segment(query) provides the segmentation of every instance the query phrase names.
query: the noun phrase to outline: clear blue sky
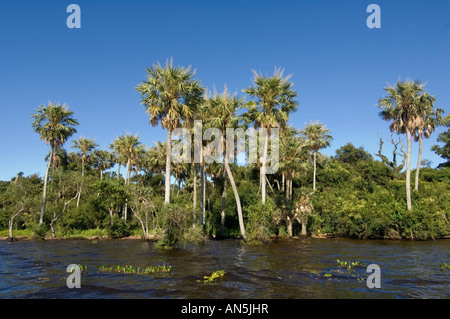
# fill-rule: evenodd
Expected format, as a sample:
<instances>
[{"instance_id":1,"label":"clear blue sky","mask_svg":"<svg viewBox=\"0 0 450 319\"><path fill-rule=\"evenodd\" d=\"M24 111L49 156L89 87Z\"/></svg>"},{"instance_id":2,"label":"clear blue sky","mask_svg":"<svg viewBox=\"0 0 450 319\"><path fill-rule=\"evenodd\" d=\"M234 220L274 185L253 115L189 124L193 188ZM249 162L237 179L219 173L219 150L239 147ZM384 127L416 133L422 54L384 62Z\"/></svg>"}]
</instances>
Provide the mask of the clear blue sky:
<instances>
[{"instance_id":1,"label":"clear blue sky","mask_svg":"<svg viewBox=\"0 0 450 319\"><path fill-rule=\"evenodd\" d=\"M44 174L46 166L44 158L50 149L31 128L31 115L37 107L50 101L67 103L80 123L74 138L81 136L94 139L104 149L121 133L138 133L145 145L152 145L155 140L164 140L167 134L159 127L151 127L135 86L145 78L146 68L173 56L176 65L192 65L204 86L221 90L226 83L231 90L240 92L251 84L252 69L271 74L275 66L283 66L292 77L300 105L297 112L291 116L290 124L300 128L311 121L319 120L331 130L334 140L324 154L333 155L336 149L351 141L357 147L362 145L373 154L378 148L377 132L388 139L389 135L388 123L378 118L377 100L384 95L383 87L398 80L409 78L425 81L429 92L437 97L436 106L450 112L450 1L382 0L236 1L110 1L97 0L45 1L0 0L0 180L8 180L18 172ZM68 29L66 8L71 2L81 6L81 29ZM381 29L368 29L366 8L371 2L381 6ZM434 167L443 160L428 149L435 143L440 128L424 144L423 158L432 160ZM417 154L417 146L413 147L413 168ZM66 149L73 144L69 140ZM390 155L387 147L384 154Z\"/></svg>"}]
</instances>

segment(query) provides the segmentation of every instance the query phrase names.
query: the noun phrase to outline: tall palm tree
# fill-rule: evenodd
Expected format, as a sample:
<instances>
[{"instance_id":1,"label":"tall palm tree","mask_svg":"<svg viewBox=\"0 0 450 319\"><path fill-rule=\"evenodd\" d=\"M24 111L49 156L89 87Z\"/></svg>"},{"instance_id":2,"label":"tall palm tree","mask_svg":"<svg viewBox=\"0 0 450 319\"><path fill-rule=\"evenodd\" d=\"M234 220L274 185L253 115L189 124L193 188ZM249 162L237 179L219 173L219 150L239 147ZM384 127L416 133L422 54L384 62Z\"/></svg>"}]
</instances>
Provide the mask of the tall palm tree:
<instances>
[{"instance_id":1,"label":"tall palm tree","mask_svg":"<svg viewBox=\"0 0 450 319\"><path fill-rule=\"evenodd\" d=\"M132 167L138 162L139 156L143 153L144 149L143 146L139 140L139 137L136 135L133 136L128 134L118 137L118 142L120 154L125 160L127 168L125 179L125 185L129 184L131 175Z\"/></svg>"},{"instance_id":2,"label":"tall palm tree","mask_svg":"<svg viewBox=\"0 0 450 319\"><path fill-rule=\"evenodd\" d=\"M94 147L98 146L95 142L95 140L87 138L80 137L76 140L72 141L74 143L73 144L72 148L77 149L78 149L78 156L81 160L81 175L83 179L85 175L85 165L87 161L91 159L92 151L96 148ZM83 185L81 182L80 187L80 188L77 194L78 194L76 207L78 208L79 206L81 195Z\"/></svg>"},{"instance_id":3,"label":"tall palm tree","mask_svg":"<svg viewBox=\"0 0 450 319\"><path fill-rule=\"evenodd\" d=\"M114 155L106 150L96 150L95 152L94 150L94 154L96 165L96 166L100 172L100 179L103 179L104 171L112 167L114 163Z\"/></svg>"},{"instance_id":4,"label":"tall palm tree","mask_svg":"<svg viewBox=\"0 0 450 319\"><path fill-rule=\"evenodd\" d=\"M392 121L390 128L391 132L406 133L407 137L407 145L406 178L406 190L407 210L412 211L410 178L411 174L411 155L412 133L417 127L416 123L418 110L420 104L420 100L423 96L424 90L423 82L407 80L406 82L398 81L395 86L390 86L385 88L387 95L379 100L379 106L382 110L379 114L381 118L387 121Z\"/></svg>"},{"instance_id":5,"label":"tall palm tree","mask_svg":"<svg viewBox=\"0 0 450 319\"><path fill-rule=\"evenodd\" d=\"M114 162L118 165L117 172L117 179L120 179L120 171L121 165L125 165L126 161L123 156L122 147L122 140L118 138L116 138L108 147L112 150L112 154L114 158Z\"/></svg>"},{"instance_id":6,"label":"tall palm tree","mask_svg":"<svg viewBox=\"0 0 450 319\"><path fill-rule=\"evenodd\" d=\"M292 192L293 194L292 182L296 172L306 171L307 160L308 156L307 153L309 150L309 142L303 136L298 136L298 131L294 128L289 126L284 130L282 130L280 137L281 137L280 144L280 170L285 180L286 186L286 198L292 201Z\"/></svg>"},{"instance_id":7,"label":"tall palm tree","mask_svg":"<svg viewBox=\"0 0 450 319\"><path fill-rule=\"evenodd\" d=\"M310 148L313 152L313 163L314 167L313 176L313 191L317 190L316 189L316 170L317 154L320 149L325 148L329 146L332 140L332 136L328 133L331 131L322 124L318 122L313 122L306 126L301 132L309 141Z\"/></svg>"},{"instance_id":8,"label":"tall palm tree","mask_svg":"<svg viewBox=\"0 0 450 319\"><path fill-rule=\"evenodd\" d=\"M236 94L229 94L226 85L222 94L218 94L215 92L211 98L207 98L204 106L204 110L209 120L206 124L207 127L219 128L222 132L222 138L224 165L226 174L225 177L229 179L235 198L238 215L239 224L242 237L246 241L246 236L240 199L232 172L230 168L229 161L232 156L235 152L235 148L227 149L226 136L226 129L237 127L239 119L236 113L239 109L243 107L244 99L236 97ZM223 233L224 214L222 217L221 229L222 235ZM224 190L226 186L224 183Z\"/></svg>"},{"instance_id":9,"label":"tall palm tree","mask_svg":"<svg viewBox=\"0 0 450 319\"><path fill-rule=\"evenodd\" d=\"M141 103L146 107L146 111L150 117L150 122L152 126L156 126L160 120L163 129L167 129L167 142L166 165L165 188L165 204L170 202L171 151L172 145L171 136L172 132L175 128L180 127L183 121L191 121L193 115L196 107L201 100L203 88L199 82L194 79L195 71L188 67L175 67L171 58L163 67L158 63L151 68L147 68L148 75L146 80L142 82L136 87L137 91L141 93Z\"/></svg>"},{"instance_id":10,"label":"tall palm tree","mask_svg":"<svg viewBox=\"0 0 450 319\"><path fill-rule=\"evenodd\" d=\"M76 131L75 126L78 125L78 121L72 117L74 111L70 111L65 104L61 105L49 102L47 106L39 106L35 111L36 113L32 115L33 121L32 126L36 133L38 133L43 141L50 146L51 150L44 180L43 197L40 215L39 224L42 225L45 211L46 199L46 194L49 172L54 156L55 150L62 147L69 137L70 138Z\"/></svg>"},{"instance_id":11,"label":"tall palm tree","mask_svg":"<svg viewBox=\"0 0 450 319\"><path fill-rule=\"evenodd\" d=\"M284 77L284 69L276 68L272 77L266 77L254 71L253 86L242 91L247 94L254 100L248 104L248 112L246 116L254 123L255 128L262 128L268 130L265 139L260 174L262 190L262 203L266 203L266 168L268 149L268 142L270 133L272 128L285 128L289 115L295 111L298 104L296 100L297 94L292 88L293 84L290 80L291 75Z\"/></svg>"},{"instance_id":12,"label":"tall palm tree","mask_svg":"<svg viewBox=\"0 0 450 319\"><path fill-rule=\"evenodd\" d=\"M91 158L93 151L98 145L96 144L94 139L80 137L76 140L72 141L73 143L72 148L76 149L78 150L78 154L77 154L81 160L81 171L83 178L85 175L85 166L86 164Z\"/></svg>"},{"instance_id":13,"label":"tall palm tree","mask_svg":"<svg viewBox=\"0 0 450 319\"><path fill-rule=\"evenodd\" d=\"M415 124L415 128L412 132L414 140L419 143L418 159L415 178L415 191L418 191L419 183L419 178L420 168L422 164L423 137L429 138L435 130L438 125L442 125L443 123L442 115L444 112L441 108L434 109L434 103L436 98L428 93L424 93L419 96L416 112Z\"/></svg>"},{"instance_id":14,"label":"tall palm tree","mask_svg":"<svg viewBox=\"0 0 450 319\"><path fill-rule=\"evenodd\" d=\"M154 171L159 172L163 174L164 172L166 161L167 144L163 142L158 142L147 151L148 155L148 164Z\"/></svg>"}]
</instances>

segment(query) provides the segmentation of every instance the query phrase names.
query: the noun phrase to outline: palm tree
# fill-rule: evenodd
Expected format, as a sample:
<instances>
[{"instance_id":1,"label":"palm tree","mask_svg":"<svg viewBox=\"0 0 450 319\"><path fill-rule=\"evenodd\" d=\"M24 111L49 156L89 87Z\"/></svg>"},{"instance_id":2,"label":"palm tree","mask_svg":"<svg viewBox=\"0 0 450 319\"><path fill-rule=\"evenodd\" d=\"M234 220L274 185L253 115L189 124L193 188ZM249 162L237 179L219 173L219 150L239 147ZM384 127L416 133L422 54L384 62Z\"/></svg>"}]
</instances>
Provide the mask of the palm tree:
<instances>
[{"instance_id":1,"label":"palm tree","mask_svg":"<svg viewBox=\"0 0 450 319\"><path fill-rule=\"evenodd\" d=\"M226 85L223 92L220 96L216 91L211 98L207 98L202 110L206 113L209 120L206 124L207 127L219 128L222 132L222 139L225 174L225 178L228 178L232 187L235 198L237 208L239 224L242 237L246 241L246 236L240 199L234 179L229 163L229 159L234 155L235 149L227 149L226 136L226 128L235 128L238 124L239 120L236 112L243 107L244 98L236 98L236 94L229 94ZM223 235L224 222L225 218L223 209L222 215L221 231ZM224 193L225 195L226 184L224 183Z\"/></svg>"},{"instance_id":2,"label":"palm tree","mask_svg":"<svg viewBox=\"0 0 450 319\"><path fill-rule=\"evenodd\" d=\"M62 147L69 137L70 138L76 132L75 125L78 125L78 121L72 117L73 111L68 110L68 108L65 104L61 105L49 102L47 106L39 106L35 111L36 113L32 115L33 121L32 126L36 133L38 133L43 141L50 145L51 151L44 179L43 198L40 215L39 224L42 225L45 211L47 185L49 172L54 156L55 150Z\"/></svg>"},{"instance_id":3,"label":"palm tree","mask_svg":"<svg viewBox=\"0 0 450 319\"><path fill-rule=\"evenodd\" d=\"M268 149L268 144L269 136L272 128L284 128L288 120L289 114L295 111L298 104L296 100L297 94L292 88L293 84L290 80L291 75L284 77L284 69L276 68L272 77L265 77L255 71L252 71L254 75L253 84L254 85L242 91L248 94L254 100L248 104L248 112L246 116L254 123L255 128L262 128L267 130L265 137L264 147L260 171L260 175L262 190L262 203L266 203L266 168Z\"/></svg>"},{"instance_id":4,"label":"palm tree","mask_svg":"<svg viewBox=\"0 0 450 319\"><path fill-rule=\"evenodd\" d=\"M103 178L104 171L112 167L114 163L114 155L106 150L95 150L94 153L95 160L96 164L96 166L100 172L100 179L104 179Z\"/></svg>"},{"instance_id":5,"label":"palm tree","mask_svg":"<svg viewBox=\"0 0 450 319\"><path fill-rule=\"evenodd\" d=\"M390 128L391 132L406 133L407 137L407 145L406 178L406 192L407 208L410 212L412 210L411 199L411 188L410 184L411 166L411 142L412 133L416 128L417 114L421 98L423 99L424 86L422 82L408 80L404 82L400 81L399 80L395 86L390 86L385 88L387 95L379 100L379 106L382 110L379 114L381 118L387 121L392 121Z\"/></svg>"},{"instance_id":6,"label":"palm tree","mask_svg":"<svg viewBox=\"0 0 450 319\"><path fill-rule=\"evenodd\" d=\"M95 142L95 140L87 138L80 137L76 140L73 141L72 140L73 144L72 148L77 149L79 150L78 155L78 156L81 160L81 175L83 179L85 175L85 165L88 160L90 160L92 152L95 148L97 146L98 146ZM77 207L78 209L81 196L82 188L83 186L81 182L80 188L78 191L78 195L76 207Z\"/></svg>"},{"instance_id":7,"label":"palm tree","mask_svg":"<svg viewBox=\"0 0 450 319\"><path fill-rule=\"evenodd\" d=\"M120 179L120 171L121 165L125 165L126 161L123 156L122 151L122 141L118 138L116 138L108 147L112 150L112 154L114 158L114 163L118 164L117 175L117 179Z\"/></svg>"},{"instance_id":8,"label":"palm tree","mask_svg":"<svg viewBox=\"0 0 450 319\"><path fill-rule=\"evenodd\" d=\"M280 170L282 174L282 183L284 186L284 180L286 185L286 198L292 201L292 192L293 194L292 182L296 172L306 171L307 159L307 153L309 149L309 142L303 137L297 136L298 132L295 128L289 126L281 132L280 149Z\"/></svg>"},{"instance_id":9,"label":"palm tree","mask_svg":"<svg viewBox=\"0 0 450 319\"><path fill-rule=\"evenodd\" d=\"M85 166L86 162L90 160L93 150L98 146L95 142L95 140L87 138L80 137L76 140L72 141L74 143L73 144L72 148L77 149L78 149L78 156L80 157L82 165L81 166L81 171L83 177L85 174Z\"/></svg>"},{"instance_id":10,"label":"palm tree","mask_svg":"<svg viewBox=\"0 0 450 319\"><path fill-rule=\"evenodd\" d=\"M118 137L119 143L118 141L119 147L120 155L125 159L127 170L125 178L125 185L129 184L131 175L132 167L138 162L139 156L143 153L144 149L142 144L141 144L137 135L133 136L127 133L126 135Z\"/></svg>"},{"instance_id":11,"label":"palm tree","mask_svg":"<svg viewBox=\"0 0 450 319\"><path fill-rule=\"evenodd\" d=\"M414 140L419 143L419 148L418 159L415 178L415 191L418 191L419 183L419 174L422 163L423 136L428 139L435 130L437 126L443 124L442 113L445 112L441 109L434 109L433 105L436 99L436 98L428 93L424 93L419 96L418 103L416 113L415 124L415 128L412 132Z\"/></svg>"},{"instance_id":12,"label":"palm tree","mask_svg":"<svg viewBox=\"0 0 450 319\"><path fill-rule=\"evenodd\" d=\"M322 124L318 122L313 122L306 126L301 132L309 141L310 148L313 152L313 163L314 167L313 176L313 191L317 190L316 189L316 171L317 153L320 149L325 148L329 146L332 140L332 136L328 133L331 131Z\"/></svg>"},{"instance_id":13,"label":"palm tree","mask_svg":"<svg viewBox=\"0 0 450 319\"><path fill-rule=\"evenodd\" d=\"M151 167L154 171L159 172L164 175L164 172L166 161L167 144L159 141L147 151L148 157L148 164L149 168Z\"/></svg>"},{"instance_id":14,"label":"palm tree","mask_svg":"<svg viewBox=\"0 0 450 319\"><path fill-rule=\"evenodd\" d=\"M441 164L437 167L450 167L450 114L448 114L443 121L447 128L448 127L447 131L440 133L437 139L437 142L445 143L444 144L443 146L435 145L432 146L431 150L441 157L447 160L447 162Z\"/></svg>"},{"instance_id":15,"label":"palm tree","mask_svg":"<svg viewBox=\"0 0 450 319\"><path fill-rule=\"evenodd\" d=\"M193 115L196 107L201 100L203 89L200 83L194 79L195 72L189 67L174 67L172 58L163 67L158 63L151 68L147 68L147 79L139 84L136 89L141 93L141 103L146 107L146 111L150 117L150 122L152 126L156 126L160 120L163 129L167 129L167 142L166 165L165 188L165 204L170 202L171 151L172 145L171 136L172 132L175 128L180 127L183 121L191 121Z\"/></svg>"},{"instance_id":16,"label":"palm tree","mask_svg":"<svg viewBox=\"0 0 450 319\"><path fill-rule=\"evenodd\" d=\"M51 170L57 170L62 167L64 169L66 168L69 162L69 157L66 150L63 148L59 148L54 150L53 154ZM51 155L50 151L46 157L45 156L45 161L48 161Z\"/></svg>"}]
</instances>

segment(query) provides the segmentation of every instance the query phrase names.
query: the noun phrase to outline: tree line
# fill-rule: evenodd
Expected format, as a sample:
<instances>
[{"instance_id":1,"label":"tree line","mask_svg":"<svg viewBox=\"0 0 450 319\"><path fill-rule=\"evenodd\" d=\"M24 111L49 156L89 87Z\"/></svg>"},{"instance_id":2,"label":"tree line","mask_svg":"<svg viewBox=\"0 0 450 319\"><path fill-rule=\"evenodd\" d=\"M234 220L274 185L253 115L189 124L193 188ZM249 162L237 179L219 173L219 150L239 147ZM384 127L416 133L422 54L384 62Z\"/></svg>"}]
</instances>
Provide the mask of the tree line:
<instances>
[{"instance_id":1,"label":"tree line","mask_svg":"<svg viewBox=\"0 0 450 319\"><path fill-rule=\"evenodd\" d=\"M147 78L136 86L152 126L160 125L167 133L167 140L150 147L143 145L137 135L126 134L118 137L105 149L100 149L94 139L82 137L72 141L71 152L65 150L66 143L77 131L78 122L69 106L51 103L37 108L32 116L34 130L49 147L45 177L34 175L26 177L19 173L15 178L0 185L1 203L0 227L8 229L8 238L13 239L13 228L29 229L38 237L44 237L49 230L53 237L69 235L77 231L91 229L104 230L110 238L123 237L137 231L147 240L154 234L159 244L171 246L182 240L202 241L206 235L217 237L238 236L249 242L267 242L274 236L314 235L319 236L328 235L361 238L415 238L422 239L442 237L450 234L448 218L449 196L449 131L439 134L438 141L445 146L436 145L431 149L448 161L438 169L422 168L422 138L429 138L438 125L449 125L449 116L443 118L443 110L434 106L436 98L426 91L423 82L407 80L385 88L386 95L379 99L380 117L389 122L391 133L406 134L406 152L401 139L390 138L393 149L392 160L383 154L383 141L380 137L378 161L362 147L357 148L350 143L337 150L335 156L327 157L319 152L331 144L331 131L319 122L312 122L300 130L287 124L299 105L290 75L285 76L283 69L276 69L270 77L253 71L252 85L242 91L247 96L241 97L225 88L221 93L204 89L191 67L175 66L170 59L163 65L158 63L147 69ZM172 140L172 132L180 126L194 133L194 120L202 120L204 130L214 126L222 131L223 164L205 162L175 163L171 160L172 149L178 140ZM225 139L225 128L266 129L262 155L256 163L243 165L228 161ZM266 174L270 152L269 137L274 128L279 129L279 166L276 174ZM414 177L414 191L411 193L411 148L413 140L420 145ZM205 152L212 142L203 140L200 149ZM237 146L230 151L239 152Z\"/></svg>"}]
</instances>

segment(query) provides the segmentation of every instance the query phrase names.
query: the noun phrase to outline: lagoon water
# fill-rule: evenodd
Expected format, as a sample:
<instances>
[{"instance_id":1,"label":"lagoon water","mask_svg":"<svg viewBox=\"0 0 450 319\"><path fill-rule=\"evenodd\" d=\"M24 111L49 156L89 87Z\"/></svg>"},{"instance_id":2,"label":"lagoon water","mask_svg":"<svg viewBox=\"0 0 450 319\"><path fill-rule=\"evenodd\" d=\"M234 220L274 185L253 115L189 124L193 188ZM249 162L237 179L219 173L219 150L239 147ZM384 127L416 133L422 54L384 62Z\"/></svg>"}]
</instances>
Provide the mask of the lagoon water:
<instances>
[{"instance_id":1,"label":"lagoon water","mask_svg":"<svg viewBox=\"0 0 450 319\"><path fill-rule=\"evenodd\" d=\"M208 241L202 245L189 245L172 250L155 249L154 244L138 240L67 240L0 242L0 298L234 298L238 299L273 298L450 298L450 270L441 270L439 266L444 261L450 264L450 240L442 240L421 242L333 239L308 239L280 240L268 245L252 246L243 244L238 240ZM102 265L115 265L119 264L139 267L164 264L173 266L170 275L148 276L99 272L98 267ZM69 289L66 285L66 269L69 264L88 265L87 273L81 275L81 289ZM381 289L368 289L366 279L370 274L365 271L368 264L378 264L381 268ZM210 283L196 282L216 270L224 270L226 274L223 279ZM361 261L365 266L350 271L336 263L337 259Z\"/></svg>"}]
</instances>

